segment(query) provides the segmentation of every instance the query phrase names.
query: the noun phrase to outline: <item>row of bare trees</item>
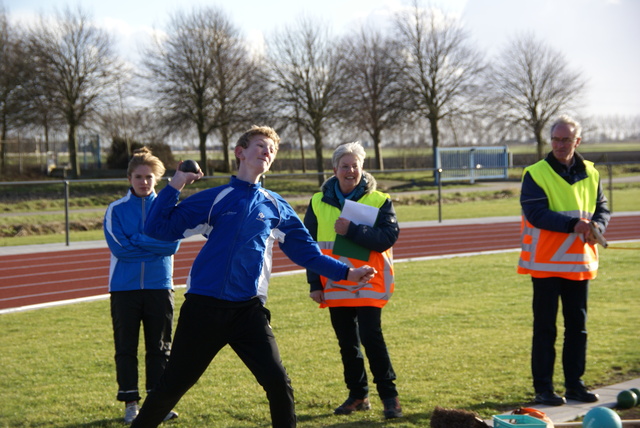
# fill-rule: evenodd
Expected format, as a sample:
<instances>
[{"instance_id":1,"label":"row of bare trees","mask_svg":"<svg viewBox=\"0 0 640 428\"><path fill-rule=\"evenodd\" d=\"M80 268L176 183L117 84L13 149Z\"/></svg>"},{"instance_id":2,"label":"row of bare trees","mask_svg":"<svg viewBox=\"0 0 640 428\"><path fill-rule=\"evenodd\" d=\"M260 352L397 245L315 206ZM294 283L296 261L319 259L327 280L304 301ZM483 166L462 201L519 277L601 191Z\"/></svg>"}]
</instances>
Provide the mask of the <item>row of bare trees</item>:
<instances>
[{"instance_id":1,"label":"row of bare trees","mask_svg":"<svg viewBox=\"0 0 640 428\"><path fill-rule=\"evenodd\" d=\"M313 140L317 171L323 172L323 152L328 136L339 134L344 142L366 134L375 148L377 169L384 168L380 148L389 133L428 125L432 147L439 147L443 130L457 141L475 141L490 129L504 140L516 130L535 137L541 157L545 141L542 130L559 113L576 108L585 89L586 79L570 67L563 55L530 34L518 35L497 58L488 61L459 22L437 10L421 7L415 0L413 6L395 15L386 29L365 25L340 38L331 34L328 25L304 17L270 36L263 51L253 50L221 8L205 7L173 13L165 30L144 47L139 65L129 65L115 53L113 36L94 25L84 9L67 9L26 28L11 24L4 10L0 10L0 172L6 168L4 142L12 130L43 132L46 139L50 129L67 129L72 177L81 175L77 157L77 134L79 127L98 129L114 138L152 142L179 135L197 135L201 164L207 167L207 143L214 137L221 143L226 170L232 170L229 147L232 137L251 123L268 123L300 145L302 157L305 138Z\"/></svg>"},{"instance_id":2,"label":"row of bare trees","mask_svg":"<svg viewBox=\"0 0 640 428\"><path fill-rule=\"evenodd\" d=\"M0 11L0 92L0 111L2 124L0 131L0 167L3 172L6 167L5 141L11 129L32 127L43 130L48 143L49 132L52 128L67 127L70 159L74 176L79 176L80 171L77 159L77 131L79 127L89 125L109 104L109 90L120 77L122 64L113 50L113 41L109 34L93 25L84 12L69 10L53 19L42 18L29 29L11 26L4 11Z\"/></svg>"}]
</instances>

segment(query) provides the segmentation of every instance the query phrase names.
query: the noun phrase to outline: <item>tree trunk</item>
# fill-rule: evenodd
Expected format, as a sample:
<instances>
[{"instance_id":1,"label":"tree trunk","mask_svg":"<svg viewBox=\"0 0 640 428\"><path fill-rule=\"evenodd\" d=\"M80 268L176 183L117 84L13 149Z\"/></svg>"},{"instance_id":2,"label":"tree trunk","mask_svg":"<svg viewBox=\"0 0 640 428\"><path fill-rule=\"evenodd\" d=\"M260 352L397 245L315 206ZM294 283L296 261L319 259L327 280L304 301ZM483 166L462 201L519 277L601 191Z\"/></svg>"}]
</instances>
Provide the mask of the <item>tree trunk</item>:
<instances>
[{"instance_id":1,"label":"tree trunk","mask_svg":"<svg viewBox=\"0 0 640 428\"><path fill-rule=\"evenodd\" d=\"M437 149L439 146L439 136L438 123L438 119L433 118L429 118L431 134L432 136L432 156L434 171L433 170L434 182L436 178L436 173L435 169L437 166Z\"/></svg>"},{"instance_id":2,"label":"tree trunk","mask_svg":"<svg viewBox=\"0 0 640 428\"><path fill-rule=\"evenodd\" d=\"M316 165L318 173L324 173L323 158L323 146L322 137L319 132L314 135L314 142L316 157ZM318 174L318 182L320 187L324 183L324 174Z\"/></svg>"},{"instance_id":3,"label":"tree trunk","mask_svg":"<svg viewBox=\"0 0 640 428\"><path fill-rule=\"evenodd\" d=\"M223 126L220 131L221 135L221 139L223 154L224 163L226 171L225 172L231 173L233 170L233 166L229 154L229 131L227 126Z\"/></svg>"},{"instance_id":4,"label":"tree trunk","mask_svg":"<svg viewBox=\"0 0 640 428\"><path fill-rule=\"evenodd\" d=\"M384 170L384 164L381 152L380 143L381 145L381 133L379 129L375 129L372 137L374 145L376 159L375 164L377 170Z\"/></svg>"},{"instance_id":5,"label":"tree trunk","mask_svg":"<svg viewBox=\"0 0 640 428\"><path fill-rule=\"evenodd\" d=\"M78 150L76 130L77 126L76 123L69 123L68 141L68 145L70 162L71 171L70 169L71 177L75 179L79 178L81 174L80 169L80 165L78 161Z\"/></svg>"},{"instance_id":6,"label":"tree trunk","mask_svg":"<svg viewBox=\"0 0 640 428\"><path fill-rule=\"evenodd\" d=\"M536 142L537 142L537 156L538 160L540 160L544 158L544 150L545 142L542 136L542 131L541 129L537 129L535 130L534 130Z\"/></svg>"},{"instance_id":7,"label":"tree trunk","mask_svg":"<svg viewBox=\"0 0 640 428\"><path fill-rule=\"evenodd\" d=\"M44 130L45 142L45 151L47 154L50 150L49 133L49 129L48 120L45 119L43 125Z\"/></svg>"},{"instance_id":8,"label":"tree trunk","mask_svg":"<svg viewBox=\"0 0 640 428\"><path fill-rule=\"evenodd\" d=\"M199 131L199 143L200 159L200 163L201 169L205 176L210 176L210 169L207 162L207 156L206 147L207 135L205 132Z\"/></svg>"},{"instance_id":9,"label":"tree trunk","mask_svg":"<svg viewBox=\"0 0 640 428\"><path fill-rule=\"evenodd\" d=\"M3 117L3 121L2 128L0 138L0 175L6 174L6 135L7 137L6 122Z\"/></svg>"},{"instance_id":10,"label":"tree trunk","mask_svg":"<svg viewBox=\"0 0 640 428\"><path fill-rule=\"evenodd\" d=\"M303 138L302 133L299 125L296 126L297 130L300 147L300 151L302 163L302 172L306 174L306 164L304 150Z\"/></svg>"}]
</instances>

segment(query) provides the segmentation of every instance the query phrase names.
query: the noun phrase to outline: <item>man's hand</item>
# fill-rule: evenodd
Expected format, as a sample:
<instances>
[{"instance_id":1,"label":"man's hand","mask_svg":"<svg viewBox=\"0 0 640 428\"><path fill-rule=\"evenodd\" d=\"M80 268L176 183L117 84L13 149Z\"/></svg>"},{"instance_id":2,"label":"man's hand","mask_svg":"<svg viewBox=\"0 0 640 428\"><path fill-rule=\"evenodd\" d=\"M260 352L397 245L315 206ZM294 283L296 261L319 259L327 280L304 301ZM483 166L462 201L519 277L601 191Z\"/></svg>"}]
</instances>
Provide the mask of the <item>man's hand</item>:
<instances>
[{"instance_id":1,"label":"man's hand","mask_svg":"<svg viewBox=\"0 0 640 428\"><path fill-rule=\"evenodd\" d=\"M589 220L584 219L580 219L576 224L574 227L574 233L585 234L590 232L590 224Z\"/></svg>"},{"instance_id":2,"label":"man's hand","mask_svg":"<svg viewBox=\"0 0 640 428\"><path fill-rule=\"evenodd\" d=\"M356 282L360 284L365 284L371 281L374 277L377 272L374 268L369 266L365 265L361 267L356 269L350 267L347 280L349 281Z\"/></svg>"},{"instance_id":3,"label":"man's hand","mask_svg":"<svg viewBox=\"0 0 640 428\"><path fill-rule=\"evenodd\" d=\"M324 298L324 294L323 290L318 290L310 292L309 297L314 301L317 303L321 304L322 303L326 300Z\"/></svg>"},{"instance_id":4,"label":"man's hand","mask_svg":"<svg viewBox=\"0 0 640 428\"><path fill-rule=\"evenodd\" d=\"M591 236L591 231L590 224L589 220L584 219L580 219L574 227L574 233L582 234L584 242L592 244L596 242Z\"/></svg>"},{"instance_id":5,"label":"man's hand","mask_svg":"<svg viewBox=\"0 0 640 428\"><path fill-rule=\"evenodd\" d=\"M590 233L588 234L588 238L587 242L591 245L598 243L604 248L608 248L608 244L607 241L603 235L599 224L595 222L590 222Z\"/></svg>"},{"instance_id":6,"label":"man's hand","mask_svg":"<svg viewBox=\"0 0 640 428\"><path fill-rule=\"evenodd\" d=\"M175 173L172 179L170 180L169 185L179 191L180 191L187 185L191 184L204 176L204 175L201 169L197 173L189 172L185 172L180 170L181 161L178 165Z\"/></svg>"}]
</instances>

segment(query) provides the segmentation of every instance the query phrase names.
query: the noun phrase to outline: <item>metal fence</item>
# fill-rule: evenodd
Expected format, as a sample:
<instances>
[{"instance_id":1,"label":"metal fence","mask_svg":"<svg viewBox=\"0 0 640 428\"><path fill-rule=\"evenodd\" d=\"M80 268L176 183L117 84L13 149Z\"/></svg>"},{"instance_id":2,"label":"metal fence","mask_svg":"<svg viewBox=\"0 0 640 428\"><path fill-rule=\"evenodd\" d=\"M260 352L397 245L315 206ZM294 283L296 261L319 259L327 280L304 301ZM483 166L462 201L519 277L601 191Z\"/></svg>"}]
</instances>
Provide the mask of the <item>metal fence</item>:
<instances>
[{"instance_id":1,"label":"metal fence","mask_svg":"<svg viewBox=\"0 0 640 428\"><path fill-rule=\"evenodd\" d=\"M480 147L458 147L436 148L436 168L440 171L439 178L443 181L468 181L473 184L478 179L508 179L508 169L512 164L509 153L508 146L504 146Z\"/></svg>"},{"instance_id":2,"label":"metal fence","mask_svg":"<svg viewBox=\"0 0 640 428\"><path fill-rule=\"evenodd\" d=\"M103 183L123 183L121 189L117 187L117 192L125 192L127 188L127 178L111 178L107 179L95 179L30 181L0 182L0 191L3 195L4 200L9 188L14 188L12 193L21 195L19 199L27 199L39 189L40 195L44 186L48 198L62 200L62 212L57 214L64 217L65 233L65 242L68 247L70 240L70 215L79 211L70 209L74 186L77 188L79 183L92 183L96 185ZM393 181L402 181L396 176L403 175L410 177L405 180L406 185L398 186L398 190L390 191L396 195L402 195L405 189L411 190L412 183L415 184L416 176L423 177L424 181L435 183L435 188L420 191L420 192L437 194L438 214L438 221L442 221L443 188L453 183L452 177L464 177L457 180L456 186L460 183L469 181L468 177L463 175L468 172L468 168L423 168L376 171L371 169L367 171L378 177L391 176ZM484 175L484 168L482 164L474 169L477 173L471 182L484 181L519 183L519 178L522 172L523 166L516 166L500 167L499 181L495 179L494 171L489 171ZM317 189L318 174L328 178L332 172L319 173L275 174L270 173L263 177L263 185L268 188L273 188L274 180L305 180L311 183L310 188ZM617 165L640 165L637 161L628 163L606 163L597 165L601 172L603 187L609 199L609 204L612 211L614 206L613 184L616 179L613 174L613 167ZM211 181L211 187L228 181L228 175L204 177ZM55 214L44 210L36 213L14 213L10 212L0 213L0 216L5 216ZM307 195L301 195L298 199L308 201L313 190ZM640 177L631 177L631 181L640 181ZM473 191L476 187L472 186L463 191ZM481 186L477 186L478 191L487 190ZM169 181L165 178L159 188ZM103 211L99 208L92 211ZM486 168L492 170L496 168Z\"/></svg>"}]
</instances>

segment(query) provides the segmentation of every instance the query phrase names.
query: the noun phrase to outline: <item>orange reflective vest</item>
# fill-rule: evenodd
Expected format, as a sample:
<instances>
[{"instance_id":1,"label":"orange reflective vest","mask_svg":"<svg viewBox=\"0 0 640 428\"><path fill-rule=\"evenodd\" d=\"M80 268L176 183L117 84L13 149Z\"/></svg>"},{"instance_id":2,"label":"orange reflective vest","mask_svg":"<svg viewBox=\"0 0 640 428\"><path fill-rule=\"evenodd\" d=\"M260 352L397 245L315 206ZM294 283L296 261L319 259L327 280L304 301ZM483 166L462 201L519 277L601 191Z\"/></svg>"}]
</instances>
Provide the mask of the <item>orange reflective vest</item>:
<instances>
[{"instance_id":1,"label":"orange reflective vest","mask_svg":"<svg viewBox=\"0 0 640 428\"><path fill-rule=\"evenodd\" d=\"M389 300L394 290L394 274L391 248L381 253L374 251L370 251L368 261L364 261L333 254L333 248L336 235L334 228L335 221L340 217L340 209L326 203L322 202L322 191L312 197L312 208L318 221L317 236L317 241L322 253L346 263L349 267L356 268L367 264L377 270L377 274L370 283L363 285L345 280L333 281L323 276L320 277L324 290L325 303L321 304L321 307L345 307L370 306L382 308ZM390 196L377 190L364 196L356 202L380 208Z\"/></svg>"},{"instance_id":2,"label":"orange reflective vest","mask_svg":"<svg viewBox=\"0 0 640 428\"><path fill-rule=\"evenodd\" d=\"M523 274L529 274L535 278L559 277L577 281L596 278L598 265L598 253L596 247L585 242L582 234L557 232L536 228L522 214L521 252L517 272ZM590 220L595 212L599 179L599 174L592 162L584 161L588 177L571 185L558 175L546 161L541 161L525 169L536 183L543 189L547 196L550 210L574 217Z\"/></svg>"}]
</instances>

